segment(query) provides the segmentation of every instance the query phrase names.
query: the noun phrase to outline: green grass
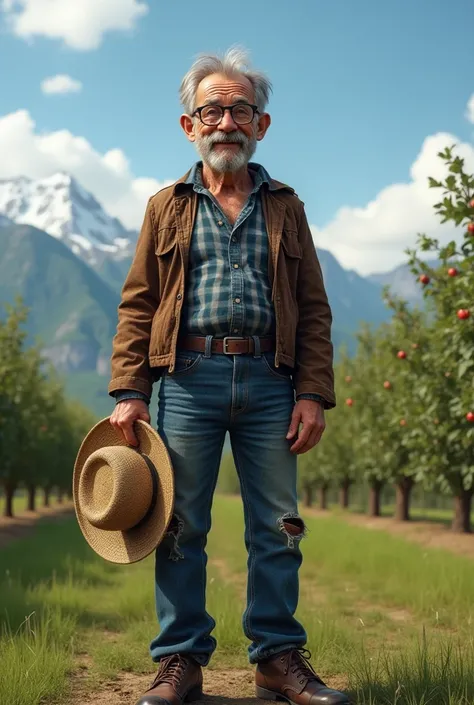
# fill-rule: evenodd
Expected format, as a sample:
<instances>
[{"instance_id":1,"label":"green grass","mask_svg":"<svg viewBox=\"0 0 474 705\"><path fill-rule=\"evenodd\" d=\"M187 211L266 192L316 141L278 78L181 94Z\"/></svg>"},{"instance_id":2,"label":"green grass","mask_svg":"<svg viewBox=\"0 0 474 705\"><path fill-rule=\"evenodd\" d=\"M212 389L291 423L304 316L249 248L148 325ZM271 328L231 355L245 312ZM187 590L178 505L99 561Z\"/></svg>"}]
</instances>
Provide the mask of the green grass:
<instances>
[{"instance_id":1,"label":"green grass","mask_svg":"<svg viewBox=\"0 0 474 705\"><path fill-rule=\"evenodd\" d=\"M14 515L18 514L27 510L28 500L27 496L24 492L20 491L16 493L14 498L13 509ZM38 492L36 499L36 505L37 509L43 507L43 497L42 493ZM3 516L4 511L5 507L5 500L4 496L0 496L0 516ZM57 506L57 501L55 496L51 496L50 501L51 507Z\"/></svg>"},{"instance_id":2,"label":"green grass","mask_svg":"<svg viewBox=\"0 0 474 705\"><path fill-rule=\"evenodd\" d=\"M465 705L474 701L474 665L472 587L474 583L474 561L437 550L427 550L385 533L352 526L335 516L326 518L306 517L309 533L303 544L305 558L301 572L301 599L297 615L307 629L314 664L327 680L343 678L360 705ZM92 659L89 682L92 688L104 679L113 679L121 670L151 674L154 668L149 658L148 646L157 629L154 607L152 557L136 565L120 567L102 561L88 548L73 518L60 523L40 524L34 535L0 550L0 703L11 705L44 705L67 700L71 680L68 676L86 651ZM241 631L241 615L244 608L246 557L243 544L242 510L238 499L218 497L214 509L214 525L209 539L208 608L218 623L215 633L219 646L211 667L247 667L247 642Z\"/></svg>"},{"instance_id":3,"label":"green grass","mask_svg":"<svg viewBox=\"0 0 474 705\"><path fill-rule=\"evenodd\" d=\"M27 498L25 494L20 494L15 496L13 504L13 508L14 514L22 512L27 509ZM5 498L2 496L0 496L0 516L3 516L5 508Z\"/></svg>"}]
</instances>

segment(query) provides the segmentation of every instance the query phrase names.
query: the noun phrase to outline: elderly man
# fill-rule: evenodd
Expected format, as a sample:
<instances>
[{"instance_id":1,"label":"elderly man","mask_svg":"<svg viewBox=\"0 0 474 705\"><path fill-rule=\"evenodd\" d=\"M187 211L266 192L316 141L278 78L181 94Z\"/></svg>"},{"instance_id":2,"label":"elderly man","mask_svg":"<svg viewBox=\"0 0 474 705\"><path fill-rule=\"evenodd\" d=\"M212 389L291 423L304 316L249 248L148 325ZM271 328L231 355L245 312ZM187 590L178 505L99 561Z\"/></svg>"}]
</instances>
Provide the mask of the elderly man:
<instances>
[{"instance_id":1,"label":"elderly man","mask_svg":"<svg viewBox=\"0 0 474 705\"><path fill-rule=\"evenodd\" d=\"M314 671L304 647L307 633L294 616L298 600L298 571L303 558L299 547L305 527L297 511L296 458L317 444L324 430L324 410L334 407L331 329L332 317L304 208L293 189L271 178L263 167L250 161L258 141L263 139L271 123L265 110L271 86L265 75L251 68L244 52L233 48L221 58L211 55L198 58L182 81L181 96L184 112L180 123L187 138L194 143L201 158L185 176L149 199L133 262L124 286L112 356L112 377L108 392L117 398L111 422L130 444L137 443L132 425L137 418L150 422L148 407L154 381L160 380L157 428L166 445L174 467L176 488L175 513L166 537L156 552L155 590L160 634L150 643L151 658L160 665L156 678L138 705L177 705L201 697L203 669L216 647L213 618L205 611L206 541L211 522L211 508L226 432L229 436L242 491L245 517L245 542L248 553L248 597L242 625L249 642L249 661L256 666L257 696L268 699L285 699L298 705L349 703L345 695L328 688Z\"/></svg>"}]
</instances>

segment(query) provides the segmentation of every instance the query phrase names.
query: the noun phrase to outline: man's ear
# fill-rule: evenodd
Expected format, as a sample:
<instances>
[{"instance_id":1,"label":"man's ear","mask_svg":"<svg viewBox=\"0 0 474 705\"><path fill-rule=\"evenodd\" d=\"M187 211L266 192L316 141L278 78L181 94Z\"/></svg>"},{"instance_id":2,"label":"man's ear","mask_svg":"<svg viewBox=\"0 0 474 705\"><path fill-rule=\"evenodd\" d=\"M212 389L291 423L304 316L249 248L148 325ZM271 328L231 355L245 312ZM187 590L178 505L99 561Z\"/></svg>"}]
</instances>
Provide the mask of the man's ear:
<instances>
[{"instance_id":1,"label":"man's ear","mask_svg":"<svg viewBox=\"0 0 474 705\"><path fill-rule=\"evenodd\" d=\"M187 137L189 141L194 142L196 138L195 133L195 124L193 118L187 114L183 114L180 118L180 124Z\"/></svg>"},{"instance_id":2,"label":"man's ear","mask_svg":"<svg viewBox=\"0 0 474 705\"><path fill-rule=\"evenodd\" d=\"M264 137L271 124L271 116L267 113L262 113L259 117L257 125L257 133L256 137L258 141L262 140Z\"/></svg>"}]
</instances>

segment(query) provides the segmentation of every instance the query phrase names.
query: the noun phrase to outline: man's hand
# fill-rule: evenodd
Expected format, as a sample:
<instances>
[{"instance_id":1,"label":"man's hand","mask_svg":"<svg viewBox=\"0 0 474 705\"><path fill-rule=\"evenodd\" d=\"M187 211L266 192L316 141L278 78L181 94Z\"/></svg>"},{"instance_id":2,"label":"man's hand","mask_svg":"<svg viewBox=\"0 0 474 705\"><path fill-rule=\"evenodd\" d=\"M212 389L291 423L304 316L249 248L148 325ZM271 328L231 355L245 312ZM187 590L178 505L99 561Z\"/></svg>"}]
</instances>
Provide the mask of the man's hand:
<instances>
[{"instance_id":1,"label":"man's hand","mask_svg":"<svg viewBox=\"0 0 474 705\"><path fill-rule=\"evenodd\" d=\"M150 416L148 406L145 401L138 399L129 399L119 402L116 406L110 420L111 425L120 433L128 444L134 446L138 446L138 440L134 431L134 422L140 419L150 424Z\"/></svg>"},{"instance_id":2,"label":"man's hand","mask_svg":"<svg viewBox=\"0 0 474 705\"><path fill-rule=\"evenodd\" d=\"M296 403L293 410L291 422L288 433L286 437L289 441L297 435L297 439L290 448L290 451L297 454L302 454L312 449L320 440L325 429L324 407L317 401L302 399ZM298 432L300 423L303 427L299 434Z\"/></svg>"}]
</instances>

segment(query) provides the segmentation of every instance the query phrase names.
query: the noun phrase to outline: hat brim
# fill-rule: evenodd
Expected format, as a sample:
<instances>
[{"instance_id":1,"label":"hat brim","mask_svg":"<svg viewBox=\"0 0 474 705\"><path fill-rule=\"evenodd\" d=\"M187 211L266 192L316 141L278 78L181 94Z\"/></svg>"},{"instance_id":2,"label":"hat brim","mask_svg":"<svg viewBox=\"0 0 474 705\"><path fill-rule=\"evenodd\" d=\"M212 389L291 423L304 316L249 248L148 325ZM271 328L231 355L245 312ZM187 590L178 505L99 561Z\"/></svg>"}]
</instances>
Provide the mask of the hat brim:
<instances>
[{"instance_id":1,"label":"hat brim","mask_svg":"<svg viewBox=\"0 0 474 705\"><path fill-rule=\"evenodd\" d=\"M83 535L90 546L99 556L112 563L127 564L138 562L152 553L160 543L166 532L172 517L174 506L174 475L170 458L164 443L158 433L148 424L141 420L136 421L134 427L139 443L139 450L150 458L157 471L158 490L156 504L146 521L135 528L125 531L111 531L94 527L83 514L78 499L79 479L86 460L95 451L101 448L120 445L127 446L125 439L118 433L110 423L110 416L96 424L89 432L82 443L75 462L73 477L73 497L76 516Z\"/></svg>"}]
</instances>

